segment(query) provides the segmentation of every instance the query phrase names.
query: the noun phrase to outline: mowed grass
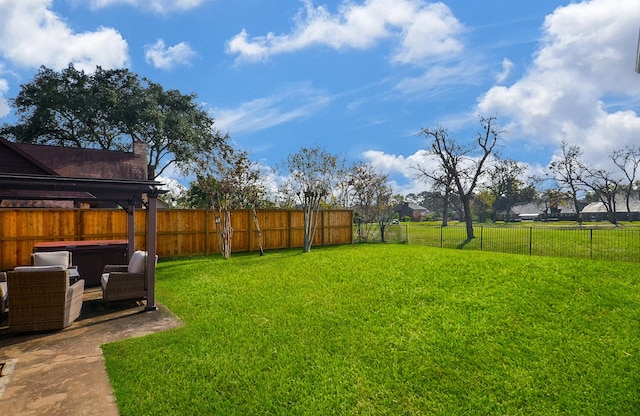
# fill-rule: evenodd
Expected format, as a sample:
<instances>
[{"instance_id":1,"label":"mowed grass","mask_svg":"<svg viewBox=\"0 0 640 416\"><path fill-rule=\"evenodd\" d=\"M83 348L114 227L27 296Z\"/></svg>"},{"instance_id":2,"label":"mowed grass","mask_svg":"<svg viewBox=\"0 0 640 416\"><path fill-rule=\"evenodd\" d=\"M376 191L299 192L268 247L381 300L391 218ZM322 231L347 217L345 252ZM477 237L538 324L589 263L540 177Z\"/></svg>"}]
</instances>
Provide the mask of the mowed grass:
<instances>
[{"instance_id":1,"label":"mowed grass","mask_svg":"<svg viewBox=\"0 0 640 416\"><path fill-rule=\"evenodd\" d=\"M227 261L214 257L162 261L158 265L157 300L185 321L183 328L102 346L121 415L577 415L640 415L640 264L563 259L382 244L317 248L305 255L297 251L268 252L263 258L255 254L235 254Z\"/></svg>"},{"instance_id":2,"label":"mowed grass","mask_svg":"<svg viewBox=\"0 0 640 416\"><path fill-rule=\"evenodd\" d=\"M606 223L587 223L583 226L577 226L575 222L548 223L534 222L521 222L523 223L476 224L474 228L476 239L466 242L466 228L458 223L444 228L434 223L404 223L398 226L387 227L387 241L399 241L436 247L453 248L463 248L467 250L477 250L517 254L528 254L548 256L636 262L640 262L640 226L636 223L621 223L616 226Z\"/></svg>"}]
</instances>

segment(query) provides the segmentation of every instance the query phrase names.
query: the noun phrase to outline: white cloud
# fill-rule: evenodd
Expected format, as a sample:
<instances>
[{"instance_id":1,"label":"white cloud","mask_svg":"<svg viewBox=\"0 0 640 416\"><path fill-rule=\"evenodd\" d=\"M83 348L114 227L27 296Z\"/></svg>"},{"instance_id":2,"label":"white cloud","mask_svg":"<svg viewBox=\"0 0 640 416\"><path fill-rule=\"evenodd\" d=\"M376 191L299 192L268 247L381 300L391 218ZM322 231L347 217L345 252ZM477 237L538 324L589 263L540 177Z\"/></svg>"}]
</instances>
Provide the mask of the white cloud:
<instances>
[{"instance_id":1,"label":"white cloud","mask_svg":"<svg viewBox=\"0 0 640 416\"><path fill-rule=\"evenodd\" d=\"M170 195L170 198L179 196L186 190L186 186L173 177L169 175L156 177L156 180L164 185L160 189L167 190Z\"/></svg>"},{"instance_id":2,"label":"white cloud","mask_svg":"<svg viewBox=\"0 0 640 416\"><path fill-rule=\"evenodd\" d=\"M640 98L640 79L634 70L640 3L636 0L592 0L572 4L557 9L545 19L543 41L528 72L511 86L494 86L479 100L477 112L510 120L509 129L513 135L521 135L540 144L556 145L563 140L581 146L588 161L602 161L613 148L621 148L627 144L636 143L640 134L640 119L636 113L627 109L608 108L607 100L612 97L628 97L637 103Z\"/></svg>"},{"instance_id":3,"label":"white cloud","mask_svg":"<svg viewBox=\"0 0 640 416\"><path fill-rule=\"evenodd\" d=\"M463 30L463 26L454 16L449 8L442 3L424 5L408 15L406 21L397 23L403 28L404 36L401 46L394 60L401 63L416 63L432 57L446 57L456 55L462 51L463 45L457 37ZM390 8L395 7L395 2L390 2L385 6Z\"/></svg>"},{"instance_id":4,"label":"white cloud","mask_svg":"<svg viewBox=\"0 0 640 416\"><path fill-rule=\"evenodd\" d=\"M9 113L10 109L8 104L7 99L5 96L9 90L9 88L7 80L5 79L0 78L0 118L3 117Z\"/></svg>"},{"instance_id":5,"label":"white cloud","mask_svg":"<svg viewBox=\"0 0 640 416\"><path fill-rule=\"evenodd\" d=\"M60 16L51 11L52 0L5 0L0 2L0 54L14 64L27 67L36 67L44 65L57 70L64 68L71 62L79 69L93 70L97 64L107 68L127 66L128 61L128 44L115 29L102 27L93 32L75 33Z\"/></svg>"},{"instance_id":6,"label":"white cloud","mask_svg":"<svg viewBox=\"0 0 640 416\"><path fill-rule=\"evenodd\" d=\"M305 7L296 20L295 26L289 34L276 35L272 33L262 36L250 38L245 29L227 43L227 53L238 54L240 58L253 61L264 60L273 55L293 52L317 45L322 45L337 49L367 49L386 39L399 38L399 46L392 60L399 63L410 64L418 64L430 60L447 58L460 52L464 46L457 37L463 30L463 26L453 15L450 9L442 3L428 3L422 0L366 0L362 6L346 0L335 15L322 6L315 7L311 0L303 0Z\"/></svg>"},{"instance_id":7,"label":"white cloud","mask_svg":"<svg viewBox=\"0 0 640 416\"><path fill-rule=\"evenodd\" d=\"M155 67L161 69L170 69L178 65L188 65L196 55L195 51L191 48L189 44L184 42L179 43L173 46L167 47L162 39L159 39L154 45L148 45L145 49L145 58L146 62Z\"/></svg>"},{"instance_id":8,"label":"white cloud","mask_svg":"<svg viewBox=\"0 0 640 416\"><path fill-rule=\"evenodd\" d=\"M207 0L92 0L91 3L94 7L101 8L122 4L128 5L142 9L146 9L161 14L165 14L174 11L186 11L197 7L204 3Z\"/></svg>"},{"instance_id":9,"label":"white cloud","mask_svg":"<svg viewBox=\"0 0 640 416\"><path fill-rule=\"evenodd\" d=\"M407 95L415 94L419 94L422 99L446 94L452 88L460 88L461 85L477 85L485 68L482 64L476 63L470 65L469 62L460 62L455 64L445 65L436 64L429 67L421 75L413 77L406 77L402 79L396 84L395 89Z\"/></svg>"},{"instance_id":10,"label":"white cloud","mask_svg":"<svg viewBox=\"0 0 640 416\"><path fill-rule=\"evenodd\" d=\"M303 85L298 86L269 97L258 98L242 104L238 108L228 109L217 108L212 111L218 129L228 131L233 134L244 131L254 132L272 127L290 121L306 117L322 109L330 102L331 98L318 91Z\"/></svg>"},{"instance_id":11,"label":"white cloud","mask_svg":"<svg viewBox=\"0 0 640 416\"><path fill-rule=\"evenodd\" d=\"M160 188L168 192L162 196L162 199L171 206L175 206L178 199L179 198L184 195L187 190L187 186L176 179L170 176L160 176L155 179L161 183L165 185Z\"/></svg>"},{"instance_id":12,"label":"white cloud","mask_svg":"<svg viewBox=\"0 0 640 416\"><path fill-rule=\"evenodd\" d=\"M506 58L502 60L502 69L500 73L496 76L496 82L499 84L503 83L509 76L512 70L514 65L512 61Z\"/></svg>"},{"instance_id":13,"label":"white cloud","mask_svg":"<svg viewBox=\"0 0 640 416\"><path fill-rule=\"evenodd\" d=\"M405 195L408 193L419 193L429 188L429 185L417 177L418 171L414 168L417 166L434 169L438 169L437 161L428 155L425 150L421 149L406 157L401 155L388 154L381 151L373 150L365 151L362 155L365 161L371 164L376 171L389 175L390 181L390 185L394 192Z\"/></svg>"}]
</instances>

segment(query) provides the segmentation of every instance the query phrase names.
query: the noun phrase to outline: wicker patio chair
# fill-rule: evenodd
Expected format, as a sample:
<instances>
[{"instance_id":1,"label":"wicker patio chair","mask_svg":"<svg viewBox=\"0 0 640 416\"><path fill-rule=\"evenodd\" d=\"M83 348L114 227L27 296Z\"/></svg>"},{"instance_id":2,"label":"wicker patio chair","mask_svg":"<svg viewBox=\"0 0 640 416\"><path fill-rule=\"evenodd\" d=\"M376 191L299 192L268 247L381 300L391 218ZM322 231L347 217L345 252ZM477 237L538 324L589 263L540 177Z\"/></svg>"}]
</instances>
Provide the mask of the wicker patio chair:
<instances>
[{"instance_id":1,"label":"wicker patio chair","mask_svg":"<svg viewBox=\"0 0 640 416\"><path fill-rule=\"evenodd\" d=\"M102 273L101 280L103 299L107 302L123 300L133 300L146 299L147 295L146 268L147 251L135 251L132 255L128 265L105 265Z\"/></svg>"},{"instance_id":2,"label":"wicker patio chair","mask_svg":"<svg viewBox=\"0 0 640 416\"><path fill-rule=\"evenodd\" d=\"M58 330L69 326L79 317L83 302L84 280L80 279L72 285L69 284L69 270L61 266L21 266L7 273L9 300L9 332L26 332L52 330Z\"/></svg>"}]
</instances>

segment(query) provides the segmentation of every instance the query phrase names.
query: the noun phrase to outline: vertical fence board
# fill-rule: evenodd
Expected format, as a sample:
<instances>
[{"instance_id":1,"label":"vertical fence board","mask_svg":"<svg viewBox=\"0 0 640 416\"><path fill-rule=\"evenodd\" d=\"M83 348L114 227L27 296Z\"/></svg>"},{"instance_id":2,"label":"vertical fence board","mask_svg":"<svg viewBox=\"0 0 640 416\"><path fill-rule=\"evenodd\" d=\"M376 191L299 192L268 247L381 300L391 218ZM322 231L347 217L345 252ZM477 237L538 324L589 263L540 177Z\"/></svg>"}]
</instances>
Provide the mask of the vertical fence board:
<instances>
[{"instance_id":1,"label":"vertical fence board","mask_svg":"<svg viewBox=\"0 0 640 416\"><path fill-rule=\"evenodd\" d=\"M258 211L258 219L263 236L263 245L264 249L279 249L289 247L290 235L289 221L290 211Z\"/></svg>"},{"instance_id":2,"label":"vertical fence board","mask_svg":"<svg viewBox=\"0 0 640 416\"><path fill-rule=\"evenodd\" d=\"M98 240L121 239L127 239L127 234L128 222L127 213L123 210L80 210L76 211L67 211L70 213L76 213L80 218L80 225L82 228L80 235L82 240Z\"/></svg>"}]
</instances>

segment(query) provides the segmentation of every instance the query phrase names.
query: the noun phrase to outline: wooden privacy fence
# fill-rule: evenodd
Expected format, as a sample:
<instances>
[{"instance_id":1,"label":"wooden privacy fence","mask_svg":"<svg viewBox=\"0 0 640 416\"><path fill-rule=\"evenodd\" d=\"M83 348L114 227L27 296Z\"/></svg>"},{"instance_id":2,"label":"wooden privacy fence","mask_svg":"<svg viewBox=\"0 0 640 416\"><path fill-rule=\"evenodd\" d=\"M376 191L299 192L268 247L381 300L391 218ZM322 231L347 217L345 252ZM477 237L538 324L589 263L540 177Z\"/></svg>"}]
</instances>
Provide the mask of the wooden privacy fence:
<instances>
[{"instance_id":1,"label":"wooden privacy fence","mask_svg":"<svg viewBox=\"0 0 640 416\"><path fill-rule=\"evenodd\" d=\"M76 209L72 210L30 209L1 209L0 214L0 270L11 269L17 265L29 264L33 245L40 242L86 240L110 240L127 239L128 218L124 210ZM219 253L216 228L216 212L203 210L157 210L157 252L160 258ZM304 229L303 212L296 210L257 210L258 223L262 233L264 250L303 247ZM318 225L313 246L344 244L352 243L352 210L330 210L320 212ZM232 213L232 225L234 229L232 252L249 252L259 250L258 233L251 210L237 210ZM145 249L146 239L146 210L135 211L136 249Z\"/></svg>"}]
</instances>

